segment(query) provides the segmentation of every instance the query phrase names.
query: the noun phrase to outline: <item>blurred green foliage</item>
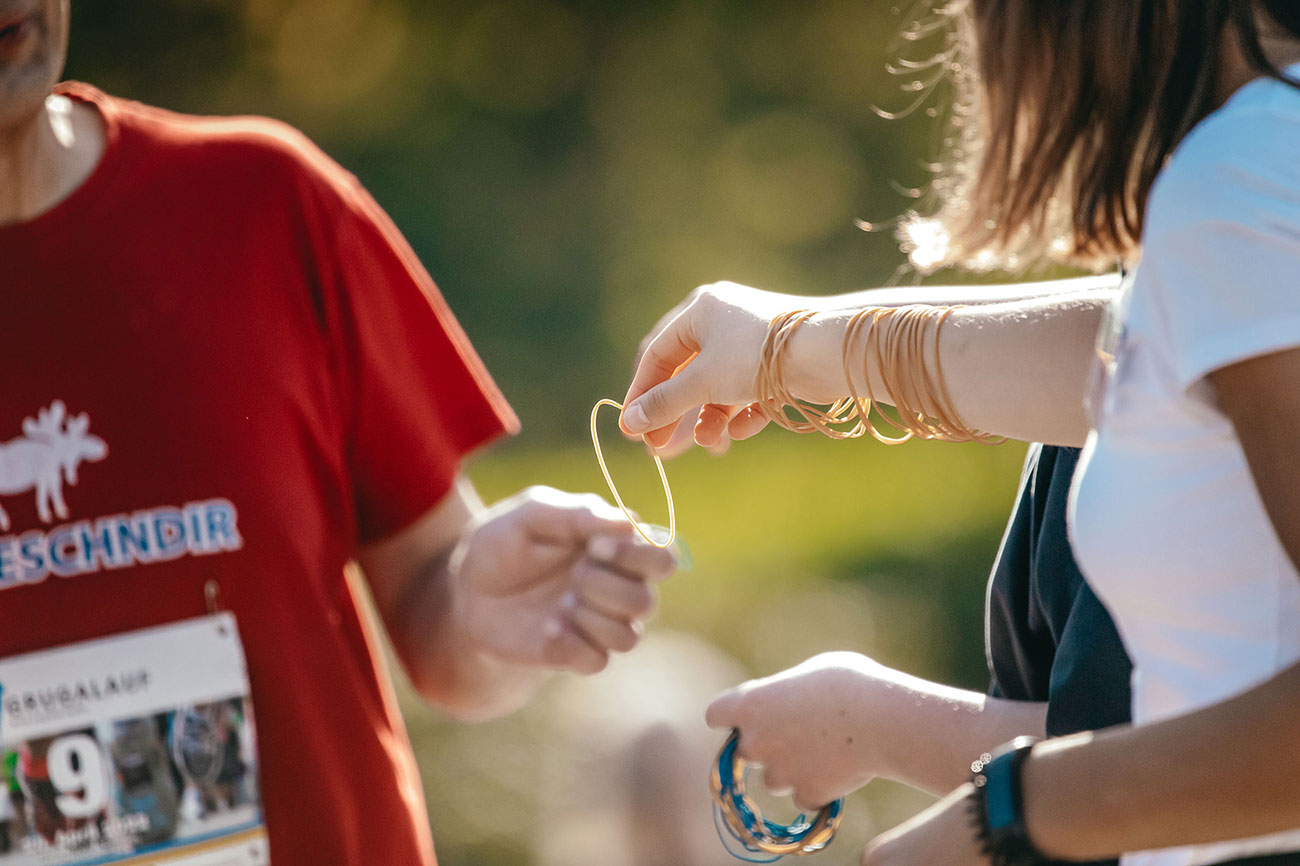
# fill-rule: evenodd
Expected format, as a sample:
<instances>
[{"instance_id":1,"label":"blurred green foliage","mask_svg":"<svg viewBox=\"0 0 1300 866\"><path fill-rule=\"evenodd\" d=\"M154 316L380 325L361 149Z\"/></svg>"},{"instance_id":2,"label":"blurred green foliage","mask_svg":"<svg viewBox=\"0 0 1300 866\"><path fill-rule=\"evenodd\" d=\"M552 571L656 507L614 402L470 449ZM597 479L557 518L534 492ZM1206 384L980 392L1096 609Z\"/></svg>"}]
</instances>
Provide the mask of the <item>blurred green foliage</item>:
<instances>
[{"instance_id":1,"label":"blurred green foliage","mask_svg":"<svg viewBox=\"0 0 1300 866\"><path fill-rule=\"evenodd\" d=\"M587 412L598 396L622 397L638 340L659 316L698 284L724 279L801 293L832 293L909 278L889 231L863 233L854 220L887 221L910 206L906 188L923 185L937 145L932 106L901 120L885 121L871 107L901 108L916 96L885 64L908 48L896 39L907 16L887 3L841 0L623 0L84 0L75 3L68 74L120 95L191 113L268 113L304 130L360 179L392 215L436 279L524 422L525 435L477 460L471 473L490 499L536 483L604 492L586 437ZM913 672L980 689L985 681L981 636L983 584L1015 486L1021 449L915 444L894 448L769 431L718 460L696 452L669 464L681 529L697 565L666 586L659 623L706 634L756 674L772 672L825 649L856 649ZM533 762L547 741L547 701L508 720L470 729L434 720L405 693L411 732L424 768L438 847L446 864L527 862L540 790ZM661 492L650 460L614 434L611 412L605 433L612 468L631 506L661 520ZM873 785L853 832L860 838L902 817L920 801Z\"/></svg>"},{"instance_id":2,"label":"blurred green foliage","mask_svg":"<svg viewBox=\"0 0 1300 866\"><path fill-rule=\"evenodd\" d=\"M900 107L912 98L884 68L904 19L886 4L862 2L627 2L316 0L96 0L76 4L68 73L119 94L190 113L265 113L297 125L360 177L407 235L518 409L532 442L576 435L596 395L621 393L637 342L657 316L697 284L723 279L798 292L831 293L891 280L902 261L888 232L866 234L853 220L883 220L901 213L910 202L896 187L924 182L931 123L922 113L903 121L884 121L870 106Z\"/></svg>"}]
</instances>

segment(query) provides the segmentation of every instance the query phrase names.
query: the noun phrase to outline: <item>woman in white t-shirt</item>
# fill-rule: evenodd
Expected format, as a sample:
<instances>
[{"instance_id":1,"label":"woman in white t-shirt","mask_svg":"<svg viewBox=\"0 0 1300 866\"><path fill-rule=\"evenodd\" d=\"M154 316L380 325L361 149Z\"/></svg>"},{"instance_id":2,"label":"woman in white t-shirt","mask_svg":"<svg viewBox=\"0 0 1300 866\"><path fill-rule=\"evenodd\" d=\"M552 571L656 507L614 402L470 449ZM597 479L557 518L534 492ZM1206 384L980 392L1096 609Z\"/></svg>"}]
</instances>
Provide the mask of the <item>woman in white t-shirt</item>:
<instances>
[{"instance_id":1,"label":"woman in white t-shirt","mask_svg":"<svg viewBox=\"0 0 1300 866\"><path fill-rule=\"evenodd\" d=\"M1300 222L1300 3L1284 0L1026 2L1022 0L956 0L917 29L918 34L950 17L955 35L944 61L964 95L951 171L939 178L937 213L909 223L903 238L918 267L957 264L1022 268L1049 257L1094 267L1118 260L1137 265L1119 292L1046 286L954 310L928 325L959 425L1022 439L1086 445L1072 510L1072 536L1085 574L1114 615L1135 666L1133 727L1015 747L974 761L972 781L867 848L864 864L1030 863L1124 855L1125 864L1189 866L1248 858L1259 864L1300 863L1300 680ZM786 311L813 310L783 349L786 393L816 403L844 397L847 375L859 392L893 400L874 357L845 333L856 312L876 303L870 293L813 300L723 284L698 289L653 332L628 393L623 428L661 445L686 412L703 404L694 432L700 444L753 435L768 422L753 401L771 398L756 379L765 338ZM772 775L807 805L816 786L799 768L828 766L828 737L798 733L843 728L831 697L806 715L765 711L810 696L808 672L793 673L728 695L709 709L711 724L740 728L742 754L782 770ZM959 293L930 289L925 302L959 303ZM1088 372L1100 369L1089 401Z\"/></svg>"}]
</instances>

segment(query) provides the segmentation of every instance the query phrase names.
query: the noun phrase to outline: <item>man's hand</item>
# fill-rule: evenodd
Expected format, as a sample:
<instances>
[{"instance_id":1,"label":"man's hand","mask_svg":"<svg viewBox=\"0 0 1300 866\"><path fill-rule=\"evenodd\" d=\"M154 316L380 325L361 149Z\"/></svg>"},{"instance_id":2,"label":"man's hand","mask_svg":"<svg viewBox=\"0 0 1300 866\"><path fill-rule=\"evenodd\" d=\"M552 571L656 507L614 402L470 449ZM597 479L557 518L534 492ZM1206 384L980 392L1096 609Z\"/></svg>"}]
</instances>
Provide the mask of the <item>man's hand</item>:
<instances>
[{"instance_id":1,"label":"man's hand","mask_svg":"<svg viewBox=\"0 0 1300 866\"><path fill-rule=\"evenodd\" d=\"M484 512L468 530L449 565L454 616L478 649L500 662L592 673L604 668L610 652L627 652L639 642L643 620L653 612L655 601L650 585L671 575L676 565L673 553L646 543L619 511L594 494L577 495L538 486L506 499Z\"/></svg>"},{"instance_id":2,"label":"man's hand","mask_svg":"<svg viewBox=\"0 0 1300 866\"><path fill-rule=\"evenodd\" d=\"M395 649L417 690L430 701L463 720L496 716L520 706L532 695L547 670L599 671L611 652L631 649L640 639L642 623L655 607L650 585L669 576L677 565L673 554L644 542L621 513L594 494L577 495L543 487L530 488L485 509L468 480L459 478L441 503L407 529L359 552L358 558Z\"/></svg>"}]
</instances>

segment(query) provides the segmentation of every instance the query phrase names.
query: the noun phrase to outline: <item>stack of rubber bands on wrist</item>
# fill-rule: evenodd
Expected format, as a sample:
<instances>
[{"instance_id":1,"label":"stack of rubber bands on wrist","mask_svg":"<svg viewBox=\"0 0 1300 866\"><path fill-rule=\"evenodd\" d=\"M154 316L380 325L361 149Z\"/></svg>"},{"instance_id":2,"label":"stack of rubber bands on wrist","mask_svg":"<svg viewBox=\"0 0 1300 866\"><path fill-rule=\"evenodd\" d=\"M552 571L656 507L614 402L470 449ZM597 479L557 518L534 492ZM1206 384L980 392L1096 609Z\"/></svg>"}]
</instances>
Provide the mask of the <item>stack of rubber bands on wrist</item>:
<instances>
[{"instance_id":1,"label":"stack of rubber bands on wrist","mask_svg":"<svg viewBox=\"0 0 1300 866\"><path fill-rule=\"evenodd\" d=\"M857 312L848 320L843 340L842 359L848 395L822 409L795 396L785 385L785 360L787 347L799 327L815 315L815 310L793 310L772 318L762 349L754 384L758 410L770 421L789 430L802 433L819 432L833 439L854 439L869 433L884 444L900 444L914 438L957 442L1002 443L1006 438L986 433L966 425L957 414L943 375L939 349L940 329L956 306L911 305L900 307L872 307ZM878 410L877 414L902 435L890 436L880 431L869 418L876 400L871 385L873 368L897 414L897 422ZM855 353L860 363L866 394L860 396L853 376ZM795 410L804 421L793 420L786 414L786 406ZM861 337L862 349L856 354L855 350Z\"/></svg>"}]
</instances>

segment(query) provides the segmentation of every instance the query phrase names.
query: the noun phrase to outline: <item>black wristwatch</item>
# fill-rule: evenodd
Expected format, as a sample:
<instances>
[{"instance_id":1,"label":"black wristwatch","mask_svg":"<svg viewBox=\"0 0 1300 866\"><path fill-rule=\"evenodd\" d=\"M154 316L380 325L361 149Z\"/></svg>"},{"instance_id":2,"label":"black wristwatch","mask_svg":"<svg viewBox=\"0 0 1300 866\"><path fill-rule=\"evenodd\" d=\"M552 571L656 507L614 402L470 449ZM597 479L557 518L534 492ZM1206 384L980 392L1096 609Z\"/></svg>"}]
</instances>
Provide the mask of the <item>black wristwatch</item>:
<instances>
[{"instance_id":1,"label":"black wristwatch","mask_svg":"<svg viewBox=\"0 0 1300 866\"><path fill-rule=\"evenodd\" d=\"M992 754L982 754L971 766L974 791L972 798L972 819L981 847L994 866L1042 866L1051 862L1040 854L1029 839L1024 819L1020 769L1038 739L1021 736Z\"/></svg>"}]
</instances>

